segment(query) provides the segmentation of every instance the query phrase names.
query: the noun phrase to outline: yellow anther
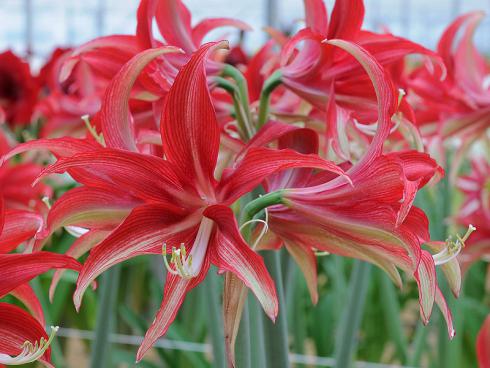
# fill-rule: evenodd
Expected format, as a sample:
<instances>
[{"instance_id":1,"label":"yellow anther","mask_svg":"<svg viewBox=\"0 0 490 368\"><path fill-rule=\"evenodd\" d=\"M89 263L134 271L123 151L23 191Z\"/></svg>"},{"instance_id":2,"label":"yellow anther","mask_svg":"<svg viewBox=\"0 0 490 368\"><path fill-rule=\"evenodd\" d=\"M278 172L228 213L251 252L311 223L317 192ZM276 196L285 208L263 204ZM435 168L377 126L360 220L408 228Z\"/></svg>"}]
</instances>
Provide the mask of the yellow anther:
<instances>
[{"instance_id":1,"label":"yellow anther","mask_svg":"<svg viewBox=\"0 0 490 368\"><path fill-rule=\"evenodd\" d=\"M456 233L456 240L454 241L450 235L446 241L446 247L440 252L434 255L433 256L436 267L438 265L442 265L450 261L456 257L460 253L461 249L465 247L465 243L467 239L468 239L472 232L477 228L470 224L467 231L463 237Z\"/></svg>"}]
</instances>

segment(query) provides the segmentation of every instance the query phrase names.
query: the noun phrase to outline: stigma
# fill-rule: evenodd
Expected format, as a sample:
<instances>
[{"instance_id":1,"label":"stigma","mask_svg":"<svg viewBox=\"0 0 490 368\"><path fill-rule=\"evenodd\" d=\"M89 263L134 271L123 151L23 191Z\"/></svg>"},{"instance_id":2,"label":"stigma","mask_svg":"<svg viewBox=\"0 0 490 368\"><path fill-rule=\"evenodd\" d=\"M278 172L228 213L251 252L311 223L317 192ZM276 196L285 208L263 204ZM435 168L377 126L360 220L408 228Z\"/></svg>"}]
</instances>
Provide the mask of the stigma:
<instances>
[{"instance_id":1,"label":"stigma","mask_svg":"<svg viewBox=\"0 0 490 368\"><path fill-rule=\"evenodd\" d=\"M454 259L461 251L465 247L465 243L473 231L474 232L477 228L470 224L467 231L462 238L458 233L456 236L456 240L452 240L454 239L450 235L446 241L446 247L440 252L434 255L433 256L434 262L436 266L442 265Z\"/></svg>"}]
</instances>

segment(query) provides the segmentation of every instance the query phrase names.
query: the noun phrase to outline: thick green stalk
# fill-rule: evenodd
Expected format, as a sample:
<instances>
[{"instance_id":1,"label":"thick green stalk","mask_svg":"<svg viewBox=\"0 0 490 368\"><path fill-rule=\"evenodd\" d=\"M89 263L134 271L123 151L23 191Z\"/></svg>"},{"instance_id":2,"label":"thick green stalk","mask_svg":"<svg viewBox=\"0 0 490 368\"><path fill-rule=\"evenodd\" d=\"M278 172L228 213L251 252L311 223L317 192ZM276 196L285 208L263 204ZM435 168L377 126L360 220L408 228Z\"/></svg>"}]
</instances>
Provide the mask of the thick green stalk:
<instances>
[{"instance_id":1,"label":"thick green stalk","mask_svg":"<svg viewBox=\"0 0 490 368\"><path fill-rule=\"evenodd\" d=\"M252 118L249 107L250 105L248 88L247 81L243 74L236 68L228 64L223 67L222 75L226 77L230 77L236 82L239 92L239 96L241 103L246 111L246 116L248 121L251 122Z\"/></svg>"},{"instance_id":2,"label":"thick green stalk","mask_svg":"<svg viewBox=\"0 0 490 368\"><path fill-rule=\"evenodd\" d=\"M257 123L256 130L260 130L260 129L267 121L269 113L269 109L271 97L272 92L282 83L282 73L278 70L272 74L264 83L260 98L258 119Z\"/></svg>"},{"instance_id":3,"label":"thick green stalk","mask_svg":"<svg viewBox=\"0 0 490 368\"><path fill-rule=\"evenodd\" d=\"M264 314L261 307L254 296L253 294L248 298L249 318L250 348L252 353L251 357L251 361L252 367L266 367L266 356L264 336L263 329L264 318Z\"/></svg>"},{"instance_id":4,"label":"thick green stalk","mask_svg":"<svg viewBox=\"0 0 490 368\"><path fill-rule=\"evenodd\" d=\"M395 288L392 282L386 274L382 271L378 269L379 278L381 282L381 289L382 303L386 322L389 327L389 337L394 341L398 355L402 363L406 362L408 353L408 343L401 322L401 317L400 308Z\"/></svg>"},{"instance_id":5,"label":"thick green stalk","mask_svg":"<svg viewBox=\"0 0 490 368\"><path fill-rule=\"evenodd\" d=\"M353 357L357 349L358 340L357 335L361 324L367 292L369 284L371 266L367 263L356 259L350 282L349 289L349 295L344 313L342 318L336 345L335 350L336 368L347 368L352 366Z\"/></svg>"},{"instance_id":6,"label":"thick green stalk","mask_svg":"<svg viewBox=\"0 0 490 368\"><path fill-rule=\"evenodd\" d=\"M226 363L223 327L223 322L221 313L220 298L218 291L218 282L216 272L209 272L206 278L205 284L206 288L206 297L209 306L208 317L209 322L208 326L211 333L211 338L213 350L213 366L219 368L226 368Z\"/></svg>"},{"instance_id":7,"label":"thick green stalk","mask_svg":"<svg viewBox=\"0 0 490 368\"><path fill-rule=\"evenodd\" d=\"M274 324L269 318L264 320L264 334L266 350L267 363L267 367L272 368L278 367L285 368L290 367L289 358L288 336L287 319L282 274L280 259L280 253L277 251L267 251L262 254L268 270L275 282L280 311Z\"/></svg>"},{"instance_id":8,"label":"thick green stalk","mask_svg":"<svg viewBox=\"0 0 490 368\"><path fill-rule=\"evenodd\" d=\"M251 356L250 335L249 312L248 304L245 300L245 302L242 313L240 324L237 335L236 340L235 360L235 364L236 368L252 368L251 361Z\"/></svg>"},{"instance_id":9,"label":"thick green stalk","mask_svg":"<svg viewBox=\"0 0 490 368\"><path fill-rule=\"evenodd\" d=\"M117 295L121 266L117 265L104 273L101 277L99 294L100 296L97 314L97 318L95 335L95 339L92 345L91 362L90 366L94 368L111 366L110 359L110 345L109 338L111 333L114 329L117 303Z\"/></svg>"}]
</instances>

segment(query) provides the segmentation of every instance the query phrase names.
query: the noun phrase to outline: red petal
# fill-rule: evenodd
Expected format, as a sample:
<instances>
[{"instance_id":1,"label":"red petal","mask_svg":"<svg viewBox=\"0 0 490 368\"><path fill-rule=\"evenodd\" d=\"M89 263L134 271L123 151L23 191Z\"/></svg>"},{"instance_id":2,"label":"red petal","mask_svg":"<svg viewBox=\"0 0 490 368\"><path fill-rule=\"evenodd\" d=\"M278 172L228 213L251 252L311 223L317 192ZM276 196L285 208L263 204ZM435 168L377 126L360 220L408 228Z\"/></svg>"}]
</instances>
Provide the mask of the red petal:
<instances>
[{"instance_id":1,"label":"red petal","mask_svg":"<svg viewBox=\"0 0 490 368\"><path fill-rule=\"evenodd\" d=\"M39 300L31 286L26 282L10 292L10 294L14 296L22 302L29 310L33 316L37 319L41 326L45 326L45 322L43 310Z\"/></svg>"},{"instance_id":2,"label":"red petal","mask_svg":"<svg viewBox=\"0 0 490 368\"><path fill-rule=\"evenodd\" d=\"M418 269L414 275L418 285L419 293L420 313L424 324L428 324L436 296L436 292L437 284L435 266L432 255L423 249Z\"/></svg>"},{"instance_id":3,"label":"red petal","mask_svg":"<svg viewBox=\"0 0 490 368\"><path fill-rule=\"evenodd\" d=\"M490 348L489 350L490 344L490 315L488 315L484 322L480 331L477 337L477 343L476 347L478 360L480 368L490 368Z\"/></svg>"},{"instance_id":4,"label":"red petal","mask_svg":"<svg viewBox=\"0 0 490 368\"><path fill-rule=\"evenodd\" d=\"M77 261L70 257L64 255L47 252L38 252L27 254L0 254L0 279L2 282L0 285L0 297L8 293L19 286L29 281L35 277L53 268L67 268L79 271L82 267Z\"/></svg>"},{"instance_id":5,"label":"red petal","mask_svg":"<svg viewBox=\"0 0 490 368\"><path fill-rule=\"evenodd\" d=\"M167 44L176 46L182 48L187 53L191 53L196 50L196 46L193 42L191 32L192 32L191 23L191 14L181 0L161 0L158 4L155 17L160 32Z\"/></svg>"},{"instance_id":6,"label":"red petal","mask_svg":"<svg viewBox=\"0 0 490 368\"><path fill-rule=\"evenodd\" d=\"M76 240L65 253L65 255L72 257L75 259L79 258L93 248L93 247L106 238L107 238L110 232L105 230L91 230ZM49 292L49 298L52 302L56 288L65 270L56 270L53 276L50 287Z\"/></svg>"},{"instance_id":7,"label":"red petal","mask_svg":"<svg viewBox=\"0 0 490 368\"><path fill-rule=\"evenodd\" d=\"M304 0L306 26L310 28L317 33L326 35L328 28L328 17L326 7L323 0Z\"/></svg>"},{"instance_id":8,"label":"red petal","mask_svg":"<svg viewBox=\"0 0 490 368\"><path fill-rule=\"evenodd\" d=\"M329 171L345 177L344 171L332 162L323 159L316 155L309 154L305 155L289 149L279 150L274 150L263 148L252 148L238 164L236 168L226 170L217 190L224 202L231 203L260 184L266 177L278 171L290 168L315 168Z\"/></svg>"},{"instance_id":9,"label":"red petal","mask_svg":"<svg viewBox=\"0 0 490 368\"><path fill-rule=\"evenodd\" d=\"M449 338L451 339L455 336L455 332L453 324L452 315L448 305L440 289L436 285L436 291L435 300L440 310L443 315L447 325L448 333Z\"/></svg>"},{"instance_id":10,"label":"red petal","mask_svg":"<svg viewBox=\"0 0 490 368\"><path fill-rule=\"evenodd\" d=\"M24 310L16 306L5 303L0 303L0 353L14 356L20 354L25 341L30 341L33 345L41 340L41 337L48 341L48 337L44 329L36 319L31 316ZM49 362L51 350L49 347L42 359Z\"/></svg>"},{"instance_id":11,"label":"red petal","mask_svg":"<svg viewBox=\"0 0 490 368\"><path fill-rule=\"evenodd\" d=\"M332 13L327 38L331 39L335 38L339 39L352 40L356 37L361 29L364 18L364 5L362 0L343 0L341 1L336 1Z\"/></svg>"},{"instance_id":12,"label":"red petal","mask_svg":"<svg viewBox=\"0 0 490 368\"><path fill-rule=\"evenodd\" d=\"M218 226L214 244L210 249L211 253L211 262L217 265L220 271L226 271L234 273L243 281L246 286L252 290L268 316L274 321L277 315L279 307L274 283L266 268L262 258L255 252L250 247L240 235L235 217L232 211L229 207L219 205L215 205L207 208L204 215L215 221Z\"/></svg>"},{"instance_id":13,"label":"red petal","mask_svg":"<svg viewBox=\"0 0 490 368\"><path fill-rule=\"evenodd\" d=\"M113 231L108 237L92 250L84 265L77 282L77 288L73 297L76 308L79 309L84 292L94 279L106 270L119 263L139 255L148 254L160 254L164 243L175 244L181 244L181 238L196 230L201 218L199 214L185 218L181 212L176 212L175 208L162 204L153 204L136 207L118 228Z\"/></svg>"},{"instance_id":14,"label":"red petal","mask_svg":"<svg viewBox=\"0 0 490 368\"><path fill-rule=\"evenodd\" d=\"M33 212L16 210L7 210L5 213L5 220L3 230L0 234L0 253L7 253L13 250L23 242L32 238L42 228L43 220L41 216Z\"/></svg>"},{"instance_id":15,"label":"red petal","mask_svg":"<svg viewBox=\"0 0 490 368\"><path fill-rule=\"evenodd\" d=\"M109 85L105 93L102 106L99 117L100 118L102 130L107 147L123 149L130 151L138 151L135 138L132 118L129 107L129 100L132 88L138 77L145 67L153 60L158 57L167 53L174 53L179 52L178 48L170 46L146 50L136 55L129 61L128 61L117 74Z\"/></svg>"},{"instance_id":16,"label":"red petal","mask_svg":"<svg viewBox=\"0 0 490 368\"><path fill-rule=\"evenodd\" d=\"M79 187L68 191L61 196L54 204L49 213L47 221L47 234L50 234L61 227L68 226L76 226L88 228L113 229L128 215L132 208L142 202L127 195L123 191L102 189L86 187Z\"/></svg>"},{"instance_id":17,"label":"red petal","mask_svg":"<svg viewBox=\"0 0 490 368\"><path fill-rule=\"evenodd\" d=\"M195 52L189 61L179 72L169 92L162 114L161 129L164 151L167 159L183 170L185 174L191 181L200 185L200 189L206 193L210 191L209 185L213 181L213 177L219 150L220 132L215 111L207 84L205 66L206 56L214 49L226 47L226 43L208 43Z\"/></svg>"}]
</instances>

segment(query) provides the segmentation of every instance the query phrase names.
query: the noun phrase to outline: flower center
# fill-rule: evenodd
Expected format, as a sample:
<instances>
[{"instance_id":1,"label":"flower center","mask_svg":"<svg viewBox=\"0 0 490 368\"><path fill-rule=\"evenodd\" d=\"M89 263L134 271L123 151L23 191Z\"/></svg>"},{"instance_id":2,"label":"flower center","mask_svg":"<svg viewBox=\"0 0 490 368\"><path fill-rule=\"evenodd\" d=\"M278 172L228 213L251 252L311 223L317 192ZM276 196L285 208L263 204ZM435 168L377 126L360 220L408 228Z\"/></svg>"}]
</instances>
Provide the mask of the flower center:
<instances>
[{"instance_id":1,"label":"flower center","mask_svg":"<svg viewBox=\"0 0 490 368\"><path fill-rule=\"evenodd\" d=\"M37 360L42 357L45 352L49 347L57 332L60 327L55 327L51 326L51 332L47 341L43 336L39 342L35 342L35 344L29 341L25 341L22 346L22 350L20 354L14 357L4 354L0 354L0 364L11 365L21 365L33 362Z\"/></svg>"},{"instance_id":2,"label":"flower center","mask_svg":"<svg viewBox=\"0 0 490 368\"><path fill-rule=\"evenodd\" d=\"M434 255L433 256L434 262L436 266L445 264L446 263L457 257L461 250L461 249L465 247L465 241L468 239L472 232L477 228L470 224L467 231L462 238L458 233L454 241L450 235L446 241L446 247L440 252Z\"/></svg>"},{"instance_id":3,"label":"flower center","mask_svg":"<svg viewBox=\"0 0 490 368\"><path fill-rule=\"evenodd\" d=\"M162 251L164 262L168 272L186 279L190 279L197 276L201 270L203 265L207 249L213 228L214 224L212 220L207 218L203 218L190 253L187 256L187 250L185 244L181 243L179 248L173 247L170 256L170 262L167 258L167 245L165 242L162 247Z\"/></svg>"}]
</instances>

